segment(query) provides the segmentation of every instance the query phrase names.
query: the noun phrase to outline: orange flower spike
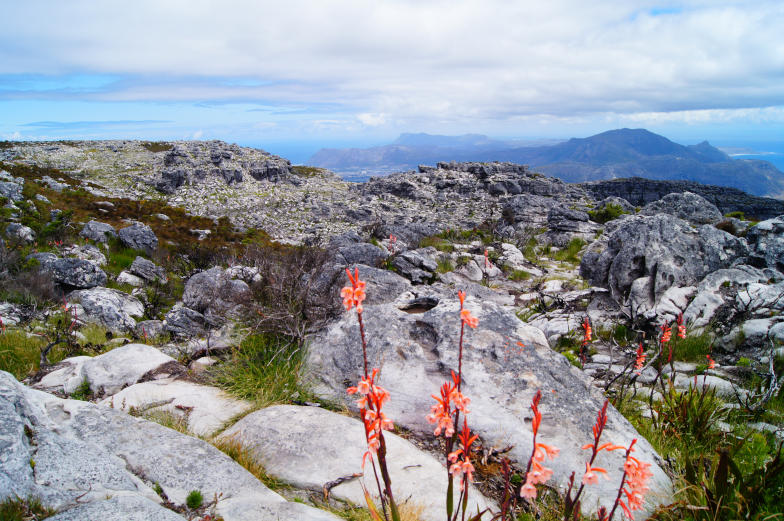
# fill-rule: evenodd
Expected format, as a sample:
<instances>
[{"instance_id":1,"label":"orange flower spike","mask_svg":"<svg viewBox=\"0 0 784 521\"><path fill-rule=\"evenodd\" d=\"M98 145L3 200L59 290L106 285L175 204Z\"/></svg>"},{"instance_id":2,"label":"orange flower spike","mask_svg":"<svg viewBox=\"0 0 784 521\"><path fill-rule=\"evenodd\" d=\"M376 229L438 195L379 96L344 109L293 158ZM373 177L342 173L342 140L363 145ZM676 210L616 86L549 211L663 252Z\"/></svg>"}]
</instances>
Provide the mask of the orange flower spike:
<instances>
[{"instance_id":1,"label":"orange flower spike","mask_svg":"<svg viewBox=\"0 0 784 521\"><path fill-rule=\"evenodd\" d=\"M642 342L640 342L638 348L636 352L637 357L635 363L635 371L637 375L640 375L646 359Z\"/></svg>"},{"instance_id":2,"label":"orange flower spike","mask_svg":"<svg viewBox=\"0 0 784 521\"><path fill-rule=\"evenodd\" d=\"M532 429L534 436L536 436L541 422L541 414L538 409L538 405L541 398L541 390L538 390L534 397L532 401L531 408L534 414L534 417L532 421Z\"/></svg>"},{"instance_id":3,"label":"orange flower spike","mask_svg":"<svg viewBox=\"0 0 784 521\"><path fill-rule=\"evenodd\" d=\"M472 316L470 311L464 308L461 312L461 320L467 325L472 328L476 328L478 325L478 318Z\"/></svg>"},{"instance_id":4,"label":"orange flower spike","mask_svg":"<svg viewBox=\"0 0 784 521\"><path fill-rule=\"evenodd\" d=\"M686 339L686 329L683 317L682 311L677 317L676 321L677 323L677 336L682 339Z\"/></svg>"},{"instance_id":5,"label":"orange flower spike","mask_svg":"<svg viewBox=\"0 0 784 521\"><path fill-rule=\"evenodd\" d=\"M710 354L707 354L706 357L708 361L708 365L707 368L710 369L714 369L715 367L715 361L711 358Z\"/></svg>"},{"instance_id":6,"label":"orange flower spike","mask_svg":"<svg viewBox=\"0 0 784 521\"><path fill-rule=\"evenodd\" d=\"M587 485L594 484L598 483L600 473L608 480L606 469L599 467L592 467L589 462L586 462L586 471L582 479L583 485Z\"/></svg>"},{"instance_id":7,"label":"orange flower spike","mask_svg":"<svg viewBox=\"0 0 784 521\"><path fill-rule=\"evenodd\" d=\"M587 344L587 343L591 342L592 338L592 329L589 318L587 317L583 320L582 326L584 330L584 334L583 345Z\"/></svg>"}]
</instances>

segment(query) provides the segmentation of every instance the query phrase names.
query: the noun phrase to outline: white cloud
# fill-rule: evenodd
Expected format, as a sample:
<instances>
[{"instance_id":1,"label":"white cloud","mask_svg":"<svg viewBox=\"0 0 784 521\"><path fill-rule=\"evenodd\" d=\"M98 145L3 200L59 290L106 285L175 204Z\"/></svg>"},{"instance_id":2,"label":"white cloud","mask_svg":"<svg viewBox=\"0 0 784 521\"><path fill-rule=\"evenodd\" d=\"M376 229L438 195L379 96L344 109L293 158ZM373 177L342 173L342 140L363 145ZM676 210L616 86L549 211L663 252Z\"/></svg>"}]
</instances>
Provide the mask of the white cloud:
<instances>
[{"instance_id":1,"label":"white cloud","mask_svg":"<svg viewBox=\"0 0 784 521\"><path fill-rule=\"evenodd\" d=\"M364 125L374 127L383 125L387 122L387 118L385 114L381 113L361 113L357 115L357 119Z\"/></svg>"},{"instance_id":2,"label":"white cloud","mask_svg":"<svg viewBox=\"0 0 784 521\"><path fill-rule=\"evenodd\" d=\"M75 94L84 98L117 101L262 100L269 105L330 103L344 107L366 126L506 121L530 117L567 118L606 113L641 114L641 119L671 113L705 117L703 111L723 111L784 105L784 4L780 1L676 1L663 6L651 0L550 0L546 2L527 0L425 0L243 1L213 2L205 0L110 2L40 0L9 3L0 22L0 74L108 74L128 78L99 91ZM328 127L334 123L318 120L314 125Z\"/></svg>"}]
</instances>

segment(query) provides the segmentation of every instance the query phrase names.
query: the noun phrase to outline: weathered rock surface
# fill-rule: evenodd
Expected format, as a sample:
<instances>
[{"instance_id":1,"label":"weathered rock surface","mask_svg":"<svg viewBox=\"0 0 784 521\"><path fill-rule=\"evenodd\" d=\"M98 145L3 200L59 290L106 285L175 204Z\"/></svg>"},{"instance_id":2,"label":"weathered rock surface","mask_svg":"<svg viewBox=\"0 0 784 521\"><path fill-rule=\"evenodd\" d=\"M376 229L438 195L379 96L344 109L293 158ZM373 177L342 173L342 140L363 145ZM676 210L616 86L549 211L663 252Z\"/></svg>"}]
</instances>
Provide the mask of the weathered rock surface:
<instances>
[{"instance_id":1,"label":"weathered rock surface","mask_svg":"<svg viewBox=\"0 0 784 521\"><path fill-rule=\"evenodd\" d=\"M51 392L56 392L68 395L72 394L85 380L89 382L91 392L97 396L108 396L116 393L124 387L137 383L146 376L153 378L166 376L183 371L182 367L172 358L162 353L155 348L144 344L128 344L95 357L79 356L66 359L56 365L54 369L35 384L35 388Z\"/></svg>"},{"instance_id":2,"label":"weathered rock surface","mask_svg":"<svg viewBox=\"0 0 784 521\"><path fill-rule=\"evenodd\" d=\"M706 275L716 270L729 267L737 260L748 254L748 247L743 239L738 238L709 225L704 225L695 230L683 220L663 214L652 216L631 216L615 221L615 228L590 245L581 262L580 274L593 284L609 288L613 297L619 302L626 303L633 292L635 297L636 312L644 312L654 307L666 290L674 286L686 286L695 285Z\"/></svg>"},{"instance_id":3,"label":"weathered rock surface","mask_svg":"<svg viewBox=\"0 0 784 521\"><path fill-rule=\"evenodd\" d=\"M73 245L62 250L62 254L65 256L78 258L83 260L87 260L92 262L99 266L103 266L107 264L107 260L104 254L96 247L90 244L84 245Z\"/></svg>"},{"instance_id":4,"label":"weathered rock surface","mask_svg":"<svg viewBox=\"0 0 784 521\"><path fill-rule=\"evenodd\" d=\"M59 258L50 261L42 262L41 267L52 274L54 281L65 286L80 289L86 289L105 285L107 280L107 274L93 262L76 258Z\"/></svg>"},{"instance_id":5,"label":"weathered rock surface","mask_svg":"<svg viewBox=\"0 0 784 521\"><path fill-rule=\"evenodd\" d=\"M463 391L473 400L468 422L487 445L500 446L515 445L509 455L518 462L525 462L530 455L531 431L528 423L530 402L537 389L543 390L541 439L560 447L561 455L553 464L556 483L562 486L584 456L580 448L591 436L591 427L604 399L587 378L564 358L550 349L541 331L523 323L511 312L486 301L480 306L470 297L466 306L479 317L480 328L467 334L463 365ZM411 314L401 311L391 304L365 306L364 316L370 364L381 368L380 384L390 391L392 398L384 409L397 424L421 433L432 432L432 427L424 420L433 402L431 397L457 366L459 320L458 301L442 299L437 306L423 313ZM354 383L359 379L362 362L356 317L346 312L343 318L312 339L307 362L316 392L354 407L345 392L346 382ZM637 456L654 464L651 502L667 501L671 484L658 464L659 458L647 442L640 440ZM640 434L610 405L604 441L626 445ZM584 502L585 508L593 509L598 498L610 503L618 490L608 481L590 489L591 497ZM612 472L621 470L622 457L608 454L602 464ZM521 353L517 341L525 345Z\"/></svg>"},{"instance_id":6,"label":"weathered rock surface","mask_svg":"<svg viewBox=\"0 0 784 521\"><path fill-rule=\"evenodd\" d=\"M158 248L158 241L157 237L151 228L145 224L141 223L135 223L130 226L121 229L117 232L120 240L126 247L132 248L137 250L144 251L149 254L153 253Z\"/></svg>"},{"instance_id":7,"label":"weathered rock surface","mask_svg":"<svg viewBox=\"0 0 784 521\"><path fill-rule=\"evenodd\" d=\"M104 243L108 242L108 237L115 237L117 234L115 228L108 224L96 221L90 221L85 224L80 233L81 236L94 241Z\"/></svg>"},{"instance_id":8,"label":"weathered rock surface","mask_svg":"<svg viewBox=\"0 0 784 521\"><path fill-rule=\"evenodd\" d=\"M164 411L183 420L187 426L188 431L198 436L209 436L221 428L234 417L250 409L252 405L248 402L232 398L220 389L190 382L168 378L134 384L99 402L99 404L127 411L133 408L146 414Z\"/></svg>"},{"instance_id":9,"label":"weathered rock surface","mask_svg":"<svg viewBox=\"0 0 784 521\"><path fill-rule=\"evenodd\" d=\"M661 213L677 217L695 225L710 224L714 224L722 220L722 214L716 206L699 195L689 192L669 194L657 201L652 202L648 204L640 210L640 215L655 215Z\"/></svg>"},{"instance_id":10,"label":"weathered rock surface","mask_svg":"<svg viewBox=\"0 0 784 521\"><path fill-rule=\"evenodd\" d=\"M167 278L165 269L156 265L156 264L151 261L139 256L138 255L131 265L128 270L130 273L140 277L149 282L153 282L158 279L162 282L166 282Z\"/></svg>"},{"instance_id":11,"label":"weathered rock surface","mask_svg":"<svg viewBox=\"0 0 784 521\"><path fill-rule=\"evenodd\" d=\"M183 518L178 515L169 515L154 506L162 503L151 487L157 483L172 502L182 506L190 490L200 490L206 500L222 493L215 512L227 521L255 521L259 519L337 521L334 515L297 503L290 503L267 488L252 475L220 451L203 441L109 408L85 402L61 399L23 386L7 373L0 372L0 499L16 496L40 498L43 504L58 511L61 520L82 519L138 519L166 521ZM115 505L123 510L113 512L103 518Z\"/></svg>"},{"instance_id":12,"label":"weathered rock surface","mask_svg":"<svg viewBox=\"0 0 784 521\"><path fill-rule=\"evenodd\" d=\"M315 407L303 407L291 405L279 405L266 408L250 414L225 431L220 438L235 440L251 450L255 459L262 464L269 474L301 489L321 491L324 484L338 478L361 472L363 455L367 448L364 427L361 421ZM386 432L387 459L395 497L400 501L409 498L414 504L426 507L420 518L426 521L442 521L445 517L444 499L447 493L446 468L442 463L404 439L390 432ZM359 480L350 480L331 489L331 495L358 504L364 504L364 496ZM490 502L471 485L468 513L490 507ZM365 479L365 488L374 493L373 478L368 475ZM455 489L455 503L459 492Z\"/></svg>"},{"instance_id":13,"label":"weathered rock surface","mask_svg":"<svg viewBox=\"0 0 784 521\"><path fill-rule=\"evenodd\" d=\"M35 232L30 227L22 225L18 223L10 223L6 226L5 233L6 237L13 241L20 241L28 244L35 241Z\"/></svg>"},{"instance_id":14,"label":"weathered rock surface","mask_svg":"<svg viewBox=\"0 0 784 521\"><path fill-rule=\"evenodd\" d=\"M144 307L138 299L118 290L102 287L96 287L91 289L79 290L70 293L67 298L69 301L81 304L86 316L78 318L102 324L112 330L122 332L134 331L136 324L134 317L142 317L144 313Z\"/></svg>"},{"instance_id":15,"label":"weathered rock surface","mask_svg":"<svg viewBox=\"0 0 784 521\"><path fill-rule=\"evenodd\" d=\"M749 229L746 238L751 249L751 263L760 267L770 267L784 273L784 215L778 217L761 222Z\"/></svg>"},{"instance_id":16,"label":"weathered rock surface","mask_svg":"<svg viewBox=\"0 0 784 521\"><path fill-rule=\"evenodd\" d=\"M203 314L186 307L175 307L165 315L165 330L173 335L177 337L186 338L202 335L207 327L207 322Z\"/></svg>"},{"instance_id":17,"label":"weathered rock surface","mask_svg":"<svg viewBox=\"0 0 784 521\"><path fill-rule=\"evenodd\" d=\"M12 202L21 202L24 198L22 194L23 187L23 183L18 183L11 181L2 181L0 184L0 196L5 198Z\"/></svg>"},{"instance_id":18,"label":"weathered rock surface","mask_svg":"<svg viewBox=\"0 0 784 521\"><path fill-rule=\"evenodd\" d=\"M243 280L233 279L220 267L214 267L208 270L200 272L190 277L186 283L183 295L183 304L187 307L200 313L210 320L233 315L239 312L244 304L247 304L251 297L250 287Z\"/></svg>"},{"instance_id":19,"label":"weathered rock surface","mask_svg":"<svg viewBox=\"0 0 784 521\"><path fill-rule=\"evenodd\" d=\"M722 214L738 211L744 212L747 216L759 219L769 219L784 214L784 201L770 198L750 195L740 190L724 186L718 186L706 185L691 181L667 181L633 177L583 183L578 185L597 198L604 198L610 196L622 197L634 206L642 206L662 198L671 193L691 192L700 196L717 206Z\"/></svg>"}]
</instances>

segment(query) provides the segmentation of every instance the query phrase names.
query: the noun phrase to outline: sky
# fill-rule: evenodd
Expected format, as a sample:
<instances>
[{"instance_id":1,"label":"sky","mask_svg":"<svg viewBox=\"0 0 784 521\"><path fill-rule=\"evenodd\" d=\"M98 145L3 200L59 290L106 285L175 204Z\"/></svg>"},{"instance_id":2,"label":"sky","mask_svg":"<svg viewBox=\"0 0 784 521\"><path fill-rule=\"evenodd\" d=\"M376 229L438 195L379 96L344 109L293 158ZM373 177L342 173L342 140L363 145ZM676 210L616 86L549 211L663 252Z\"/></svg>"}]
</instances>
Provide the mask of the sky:
<instances>
[{"instance_id":1,"label":"sky","mask_svg":"<svg viewBox=\"0 0 784 521\"><path fill-rule=\"evenodd\" d=\"M504 0L341 0L166 1L0 0L0 139L221 139L273 150L308 150L326 146L366 146L391 142L401 131L446 134L482 133L497 138L556 138L583 137L614 128L647 128L687 145L707 139L717 145L784 141L784 1Z\"/></svg>"}]
</instances>

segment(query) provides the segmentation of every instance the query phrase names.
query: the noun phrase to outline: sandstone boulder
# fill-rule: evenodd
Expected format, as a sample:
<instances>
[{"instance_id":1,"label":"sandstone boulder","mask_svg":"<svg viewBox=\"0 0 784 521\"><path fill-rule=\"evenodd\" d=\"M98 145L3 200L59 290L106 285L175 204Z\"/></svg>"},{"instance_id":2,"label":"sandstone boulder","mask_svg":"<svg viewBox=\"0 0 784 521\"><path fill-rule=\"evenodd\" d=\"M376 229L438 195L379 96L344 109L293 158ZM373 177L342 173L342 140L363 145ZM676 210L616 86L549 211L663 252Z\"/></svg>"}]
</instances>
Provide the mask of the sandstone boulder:
<instances>
[{"instance_id":1,"label":"sandstone boulder","mask_svg":"<svg viewBox=\"0 0 784 521\"><path fill-rule=\"evenodd\" d=\"M644 206L640 212L640 215L648 215L665 214L680 218L692 224L698 225L709 224L715 224L722 220L722 214L715 205L699 195L691 192L669 193L659 200L650 203Z\"/></svg>"},{"instance_id":2,"label":"sandstone boulder","mask_svg":"<svg viewBox=\"0 0 784 521\"><path fill-rule=\"evenodd\" d=\"M86 316L80 318L89 321L99 323L114 331L123 332L133 331L137 325L133 317L142 317L144 313L144 306L138 299L118 290L102 287L93 288L71 292L67 297L68 301L81 304Z\"/></svg>"},{"instance_id":3,"label":"sandstone boulder","mask_svg":"<svg viewBox=\"0 0 784 521\"><path fill-rule=\"evenodd\" d=\"M76 258L60 258L42 263L42 269L51 273L55 282L68 287L80 289L86 289L105 285L107 280L107 274L93 262Z\"/></svg>"},{"instance_id":4,"label":"sandstone boulder","mask_svg":"<svg viewBox=\"0 0 784 521\"><path fill-rule=\"evenodd\" d=\"M158 241L157 237L151 228L145 224L141 223L135 223L130 226L121 229L117 232L120 240L125 246L131 248L145 252L149 254L153 253L158 248Z\"/></svg>"},{"instance_id":5,"label":"sandstone boulder","mask_svg":"<svg viewBox=\"0 0 784 521\"><path fill-rule=\"evenodd\" d=\"M142 344L128 344L95 357L81 356L65 359L56 366L54 370L45 375L35 386L38 389L70 395L85 381L89 382L91 392L96 396L113 395L126 386L136 383L149 373L170 374L181 370L175 360L153 347Z\"/></svg>"},{"instance_id":6,"label":"sandstone boulder","mask_svg":"<svg viewBox=\"0 0 784 521\"><path fill-rule=\"evenodd\" d=\"M108 224L96 221L90 221L85 224L80 233L80 236L97 242L106 243L109 237L115 237L117 234L115 228Z\"/></svg>"},{"instance_id":7,"label":"sandstone boulder","mask_svg":"<svg viewBox=\"0 0 784 521\"><path fill-rule=\"evenodd\" d=\"M553 464L556 485L563 487L571 471L582 472L584 453L580 447L589 440L593 423L604 399L588 378L561 356L550 349L541 331L522 322L511 311L489 302L479 303L470 297L466 305L479 318L480 328L467 332L463 364L464 392L473 400L468 422L487 446L514 446L509 455L518 462L527 462L531 446L530 402L537 389L543 391L541 440L559 446L562 454ZM397 425L431 436L433 427L424 420L433 402L431 397L457 368L459 308L456 299L441 299L437 306L422 313L407 313L390 304L365 306L364 316L370 366L381 368L380 384L390 391L392 399L385 408ZM356 406L344 389L358 381L363 363L356 317L348 312L343 318L312 339L307 360L314 388L321 396L345 403L350 409ZM660 460L646 440L640 439L637 456L653 464L652 498L666 503L671 492L670 482L659 465ZM626 445L640 434L610 405L605 441ZM584 502L586 508L595 510L597 500L609 505L618 491L610 481L591 488L591 497ZM623 457L608 453L602 464L613 472L620 471Z\"/></svg>"},{"instance_id":8,"label":"sandstone boulder","mask_svg":"<svg viewBox=\"0 0 784 521\"><path fill-rule=\"evenodd\" d=\"M730 267L735 261L746 256L749 249L744 240L705 224L696 230L683 220L663 214L652 216L632 216L611 222L618 223L598 241L591 244L583 257L580 268L581 275L595 285L609 288L612 296L620 303L627 303L633 288L636 298L637 312L644 312L654 307L666 290L671 287L696 285L706 275L719 269Z\"/></svg>"},{"instance_id":9,"label":"sandstone boulder","mask_svg":"<svg viewBox=\"0 0 784 521\"><path fill-rule=\"evenodd\" d=\"M75 400L65 400L23 386L8 373L0 372L0 500L10 497L38 497L44 505L57 511L55 519L65 521L86 519L171 521L185 518L163 508L163 502L152 488L156 483L175 505L183 505L190 490L200 490L207 501L222 493L215 512L226 521L255 521L261 519L273 519L283 521L339 521L333 514L297 503L289 502L269 489L226 455L204 441L106 407Z\"/></svg>"},{"instance_id":10,"label":"sandstone boulder","mask_svg":"<svg viewBox=\"0 0 784 521\"><path fill-rule=\"evenodd\" d=\"M325 483L362 471L361 464L367 445L363 425L361 421L319 408L288 405L279 405L266 408L250 414L225 431L220 438L233 440L250 449L254 457L269 474L298 488L320 492ZM399 502L409 498L414 504L426 507L420 518L424 521L442 521L446 515L444 501L447 491L446 468L443 463L406 440L388 431L385 435L389 468L395 496ZM364 496L359 480L350 480L331 489L331 496L357 504L364 504ZM468 513L484 509L492 504L475 487L470 486ZM376 504L380 504L372 476L364 477L366 487L376 498ZM455 503L459 493L455 490Z\"/></svg>"}]
</instances>

